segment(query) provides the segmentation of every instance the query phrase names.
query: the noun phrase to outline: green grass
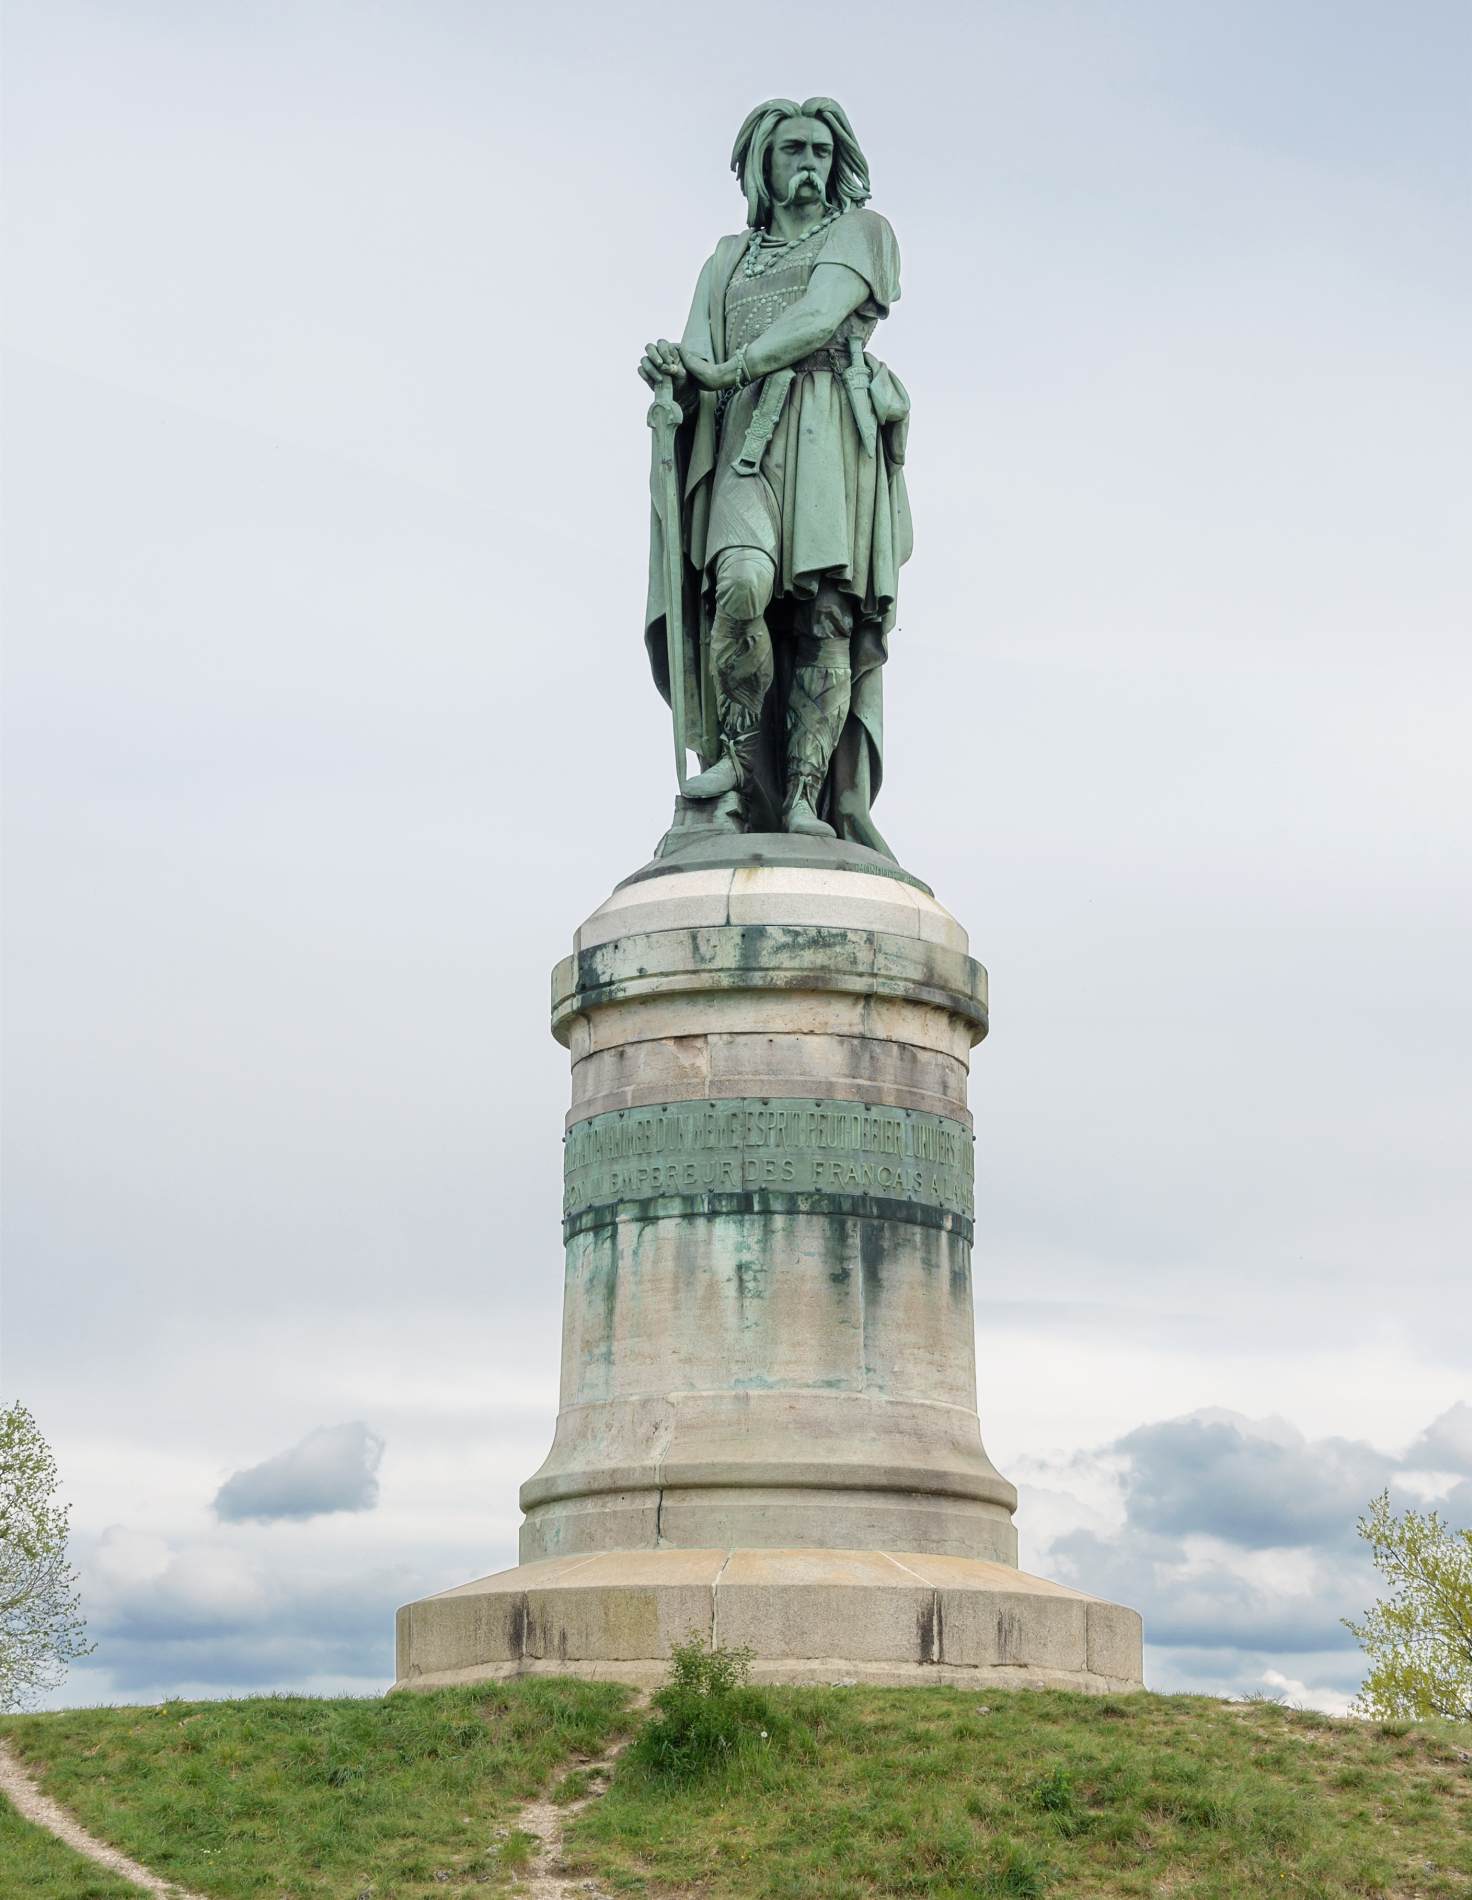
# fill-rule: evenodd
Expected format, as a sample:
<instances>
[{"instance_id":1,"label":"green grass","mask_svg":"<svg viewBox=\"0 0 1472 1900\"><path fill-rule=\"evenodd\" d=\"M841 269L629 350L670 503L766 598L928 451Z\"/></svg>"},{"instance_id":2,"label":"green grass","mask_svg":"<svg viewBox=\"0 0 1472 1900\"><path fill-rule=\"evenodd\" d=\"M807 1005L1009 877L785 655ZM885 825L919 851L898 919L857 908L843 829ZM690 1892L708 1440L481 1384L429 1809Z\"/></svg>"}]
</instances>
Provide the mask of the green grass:
<instances>
[{"instance_id":1,"label":"green grass","mask_svg":"<svg viewBox=\"0 0 1472 1900\"><path fill-rule=\"evenodd\" d=\"M24 1822L0 1796L0 1894L26 1900L138 1900L138 1889L97 1867L41 1829Z\"/></svg>"},{"instance_id":2,"label":"green grass","mask_svg":"<svg viewBox=\"0 0 1472 1900\"><path fill-rule=\"evenodd\" d=\"M916 1895L931 1900L981 1900L985 1896L1155 1896L1199 1900L1279 1895L1318 1900L1349 1896L1472 1896L1472 1772L1455 1739L1413 1728L1398 1734L1267 1704L1231 1705L1203 1698L1143 1696L1100 1699L1055 1693L931 1691L765 1691L788 1734L782 1750L746 1743L731 1766L697 1783L673 1783L636 1754L624 1756L608 1795L573 1823L567 1863L616 1894L698 1893L702 1900L859 1900Z\"/></svg>"},{"instance_id":3,"label":"green grass","mask_svg":"<svg viewBox=\"0 0 1472 1900\"><path fill-rule=\"evenodd\" d=\"M1176 1900L1472 1900L1472 1737L1449 1725L1353 1724L1281 1707L1178 1697L1093 1698L1049 1692L767 1690L769 1741L751 1728L721 1768L679 1780L633 1751L623 1755L607 1792L570 1822L568 1864L605 1894L664 1900L980 1900L1003 1895L1095 1900L1127 1895ZM374 1701L258 1700L14 1717L0 1725L54 1795L99 1836L215 1900L404 1900L506 1893L535 1846L514 1824L517 1804L535 1796L588 1793L584 1763L628 1724L626 1693L612 1686L539 1679ZM0 1828L0 1894L47 1900L111 1900L125 1890L13 1821Z\"/></svg>"},{"instance_id":4,"label":"green grass","mask_svg":"<svg viewBox=\"0 0 1472 1900\"><path fill-rule=\"evenodd\" d=\"M330 1700L278 1698L78 1711L6 1719L0 1730L35 1771L47 1791L97 1835L159 1873L221 1900L355 1900L409 1900L487 1890L523 1861L532 1843L505 1831L519 1804L539 1793L578 1757L600 1753L627 1723L627 1692L614 1685L540 1679L377 1699ZM0 1895L31 1893L14 1873L9 1846L0 1851ZM90 1890L57 1886L70 1900Z\"/></svg>"}]
</instances>

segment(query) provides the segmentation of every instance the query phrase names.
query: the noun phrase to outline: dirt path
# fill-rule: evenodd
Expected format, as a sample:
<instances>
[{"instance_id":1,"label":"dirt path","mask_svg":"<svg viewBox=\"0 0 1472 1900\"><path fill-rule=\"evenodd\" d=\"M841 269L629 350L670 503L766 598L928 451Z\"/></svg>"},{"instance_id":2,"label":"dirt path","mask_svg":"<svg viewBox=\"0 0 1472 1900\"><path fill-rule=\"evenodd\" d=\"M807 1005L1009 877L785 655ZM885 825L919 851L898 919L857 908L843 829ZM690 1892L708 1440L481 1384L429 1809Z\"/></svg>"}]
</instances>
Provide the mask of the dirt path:
<instances>
[{"instance_id":1,"label":"dirt path","mask_svg":"<svg viewBox=\"0 0 1472 1900\"><path fill-rule=\"evenodd\" d=\"M568 1822L606 1793L614 1763L635 1737L631 1734L610 1747L599 1758L579 1765L593 1783L587 1795L560 1805L547 1798L529 1802L518 1812L507 1829L536 1836L538 1843L525 1876L517 1883L516 1892L524 1900L608 1900L597 1880L565 1873L561 1867L562 1847ZM630 1705L631 1712L647 1707L649 1695L643 1692Z\"/></svg>"},{"instance_id":2,"label":"dirt path","mask_svg":"<svg viewBox=\"0 0 1472 1900\"><path fill-rule=\"evenodd\" d=\"M127 1856L95 1838L42 1791L28 1769L5 1743L0 1741L0 1794L4 1795L24 1818L36 1824L93 1862L162 1900L202 1900L201 1896L152 1873Z\"/></svg>"},{"instance_id":3,"label":"dirt path","mask_svg":"<svg viewBox=\"0 0 1472 1900\"><path fill-rule=\"evenodd\" d=\"M536 1837L538 1845L515 1891L526 1900L604 1900L603 1891L595 1880L567 1875L561 1868L562 1847L568 1822L605 1793L615 1763L634 1738L632 1734L618 1741L596 1758L578 1765L592 1783L586 1795L562 1804L543 1798L526 1803L500 1833L502 1838L517 1831ZM29 1770L4 1742L0 1740L0 1795L7 1797L19 1813L95 1863L161 1900L205 1900L190 1890L154 1874L118 1850L99 1841L42 1791ZM647 1692L630 1703L631 1712L648 1706Z\"/></svg>"}]
</instances>

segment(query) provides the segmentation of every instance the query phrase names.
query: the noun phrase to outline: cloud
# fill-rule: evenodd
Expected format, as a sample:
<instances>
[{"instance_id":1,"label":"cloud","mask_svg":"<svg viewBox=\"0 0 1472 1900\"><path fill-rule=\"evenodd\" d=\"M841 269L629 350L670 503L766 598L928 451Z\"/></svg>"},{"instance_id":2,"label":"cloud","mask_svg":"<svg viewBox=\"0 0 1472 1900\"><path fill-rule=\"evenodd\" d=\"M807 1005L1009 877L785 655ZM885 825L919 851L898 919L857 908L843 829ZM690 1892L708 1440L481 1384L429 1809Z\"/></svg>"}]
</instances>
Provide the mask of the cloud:
<instances>
[{"instance_id":1,"label":"cloud","mask_svg":"<svg viewBox=\"0 0 1472 1900\"><path fill-rule=\"evenodd\" d=\"M268 1613L270 1593L257 1566L236 1550L217 1544L198 1544L175 1550L162 1538L113 1525L101 1536L88 1578L96 1587L89 1595L89 1617L99 1628L126 1630L130 1640L164 1641L213 1639L239 1629L258 1626Z\"/></svg>"},{"instance_id":2,"label":"cloud","mask_svg":"<svg viewBox=\"0 0 1472 1900\"><path fill-rule=\"evenodd\" d=\"M1151 1644L1167 1647L1248 1649L1270 1653L1334 1651L1353 1647L1339 1618L1361 1613L1372 1598L1375 1582L1367 1558L1336 1553L1331 1561L1315 1553L1276 1553L1266 1562L1216 1540L1154 1535L1128 1528L1116 1537L1083 1530L1060 1537L1051 1548L1048 1567L1058 1580L1139 1609Z\"/></svg>"},{"instance_id":3,"label":"cloud","mask_svg":"<svg viewBox=\"0 0 1472 1900\"><path fill-rule=\"evenodd\" d=\"M1320 1686L1312 1687L1297 1679L1283 1674L1280 1670L1269 1668L1263 1672L1262 1680L1268 1693L1296 1706L1317 1708L1334 1715L1343 1716L1350 1712L1352 1697Z\"/></svg>"},{"instance_id":4,"label":"cloud","mask_svg":"<svg viewBox=\"0 0 1472 1900\"><path fill-rule=\"evenodd\" d=\"M1046 1467L1034 1467L1027 1486L1025 1527L1041 1546L1032 1562L1060 1580L1139 1609L1152 1653L1151 1680L1159 1686L1215 1687L1220 1692L1271 1692L1337 1709L1362 1670L1362 1660L1340 1619L1360 1616L1381 1590L1356 1524L1373 1494L1387 1487L1420 1506L1433 1492L1448 1523L1472 1518L1472 1481L1428 1487L1424 1473L1462 1471L1472 1462L1472 1407L1458 1403L1442 1414L1399 1457L1362 1440L1331 1436L1312 1440L1282 1418L1253 1419L1215 1408L1143 1425L1046 1473L1054 1482L1039 1486ZM1162 1657L1192 1658L1189 1667Z\"/></svg>"},{"instance_id":5,"label":"cloud","mask_svg":"<svg viewBox=\"0 0 1472 1900\"><path fill-rule=\"evenodd\" d=\"M1468 1474L1472 1477L1472 1406L1462 1400L1443 1413L1413 1442L1403 1461L1408 1467Z\"/></svg>"},{"instance_id":6,"label":"cloud","mask_svg":"<svg viewBox=\"0 0 1472 1900\"><path fill-rule=\"evenodd\" d=\"M1143 1426L1119 1439L1112 1449L1128 1459L1124 1480L1129 1522L1140 1529L1177 1535L1204 1533L1252 1549L1355 1545L1355 1522L1370 1498L1392 1480L1400 1461L1363 1441L1333 1437L1312 1442L1279 1419L1257 1422L1231 1414L1210 1412Z\"/></svg>"},{"instance_id":7,"label":"cloud","mask_svg":"<svg viewBox=\"0 0 1472 1900\"><path fill-rule=\"evenodd\" d=\"M1464 1480L1436 1502L1442 1521L1454 1528L1472 1528L1472 1480Z\"/></svg>"},{"instance_id":8,"label":"cloud","mask_svg":"<svg viewBox=\"0 0 1472 1900\"><path fill-rule=\"evenodd\" d=\"M428 1581L415 1564L364 1564L357 1553L342 1552L335 1563L278 1564L250 1531L177 1544L118 1524L108 1529L83 1559L84 1599L96 1653L71 1676L70 1701L92 1681L107 1695L163 1697L190 1687L209 1693L300 1688L322 1678L379 1690L392 1675L393 1613L398 1603L424 1591Z\"/></svg>"},{"instance_id":9,"label":"cloud","mask_svg":"<svg viewBox=\"0 0 1472 1900\"><path fill-rule=\"evenodd\" d=\"M226 1522L304 1519L327 1513L368 1511L377 1506L379 1491L376 1475L385 1442L359 1421L316 1430L291 1449L258 1465L237 1472L222 1485L212 1505L218 1518Z\"/></svg>"},{"instance_id":10,"label":"cloud","mask_svg":"<svg viewBox=\"0 0 1472 1900\"><path fill-rule=\"evenodd\" d=\"M1153 1690L1163 1693L1203 1694L1241 1698L1266 1695L1333 1713L1344 1713L1360 1685L1364 1661L1357 1650L1327 1653L1218 1648L1199 1649L1160 1647L1146 1642L1146 1678Z\"/></svg>"}]
</instances>

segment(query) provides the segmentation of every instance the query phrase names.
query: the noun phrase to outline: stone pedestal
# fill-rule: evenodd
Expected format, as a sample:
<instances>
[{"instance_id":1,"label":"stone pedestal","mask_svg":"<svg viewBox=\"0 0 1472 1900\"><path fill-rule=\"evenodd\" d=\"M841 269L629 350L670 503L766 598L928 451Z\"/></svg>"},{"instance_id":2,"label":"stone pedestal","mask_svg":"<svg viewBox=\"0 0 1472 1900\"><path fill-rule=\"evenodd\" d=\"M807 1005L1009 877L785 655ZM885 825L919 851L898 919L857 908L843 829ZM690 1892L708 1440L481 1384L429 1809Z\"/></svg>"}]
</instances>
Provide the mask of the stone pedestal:
<instances>
[{"instance_id":1,"label":"stone pedestal","mask_svg":"<svg viewBox=\"0 0 1472 1900\"><path fill-rule=\"evenodd\" d=\"M572 1104L565 1133L565 1280L561 1408L549 1457L522 1489L521 1567L407 1607L399 1613L399 1682L424 1684L545 1670L653 1681L689 1630L754 1648L757 1677L770 1680L1003 1681L1117 1688L1140 1684L1139 1617L1016 1570L1015 1491L985 1455L977 1417L971 1277L975 1169L967 1090L970 1052L987 1032L986 978L960 926L919 882L864 848L788 837L714 835L645 867L591 916L553 976L552 1028L572 1056Z\"/></svg>"}]
</instances>

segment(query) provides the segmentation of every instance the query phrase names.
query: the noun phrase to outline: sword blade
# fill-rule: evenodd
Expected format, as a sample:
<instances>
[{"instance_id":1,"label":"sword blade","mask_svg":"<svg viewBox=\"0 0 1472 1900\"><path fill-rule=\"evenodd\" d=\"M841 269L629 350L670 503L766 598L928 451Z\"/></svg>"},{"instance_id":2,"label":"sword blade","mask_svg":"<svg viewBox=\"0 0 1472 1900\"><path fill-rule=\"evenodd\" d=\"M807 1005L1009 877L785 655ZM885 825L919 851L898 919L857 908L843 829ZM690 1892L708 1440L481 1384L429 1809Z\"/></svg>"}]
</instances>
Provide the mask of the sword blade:
<instances>
[{"instance_id":1,"label":"sword blade","mask_svg":"<svg viewBox=\"0 0 1472 1900\"><path fill-rule=\"evenodd\" d=\"M661 523L665 558L666 644L677 783L683 796L687 782L685 647L683 623L683 556L681 544L681 516L675 445L682 418L669 377L660 377L646 420L652 433L651 496Z\"/></svg>"}]
</instances>

